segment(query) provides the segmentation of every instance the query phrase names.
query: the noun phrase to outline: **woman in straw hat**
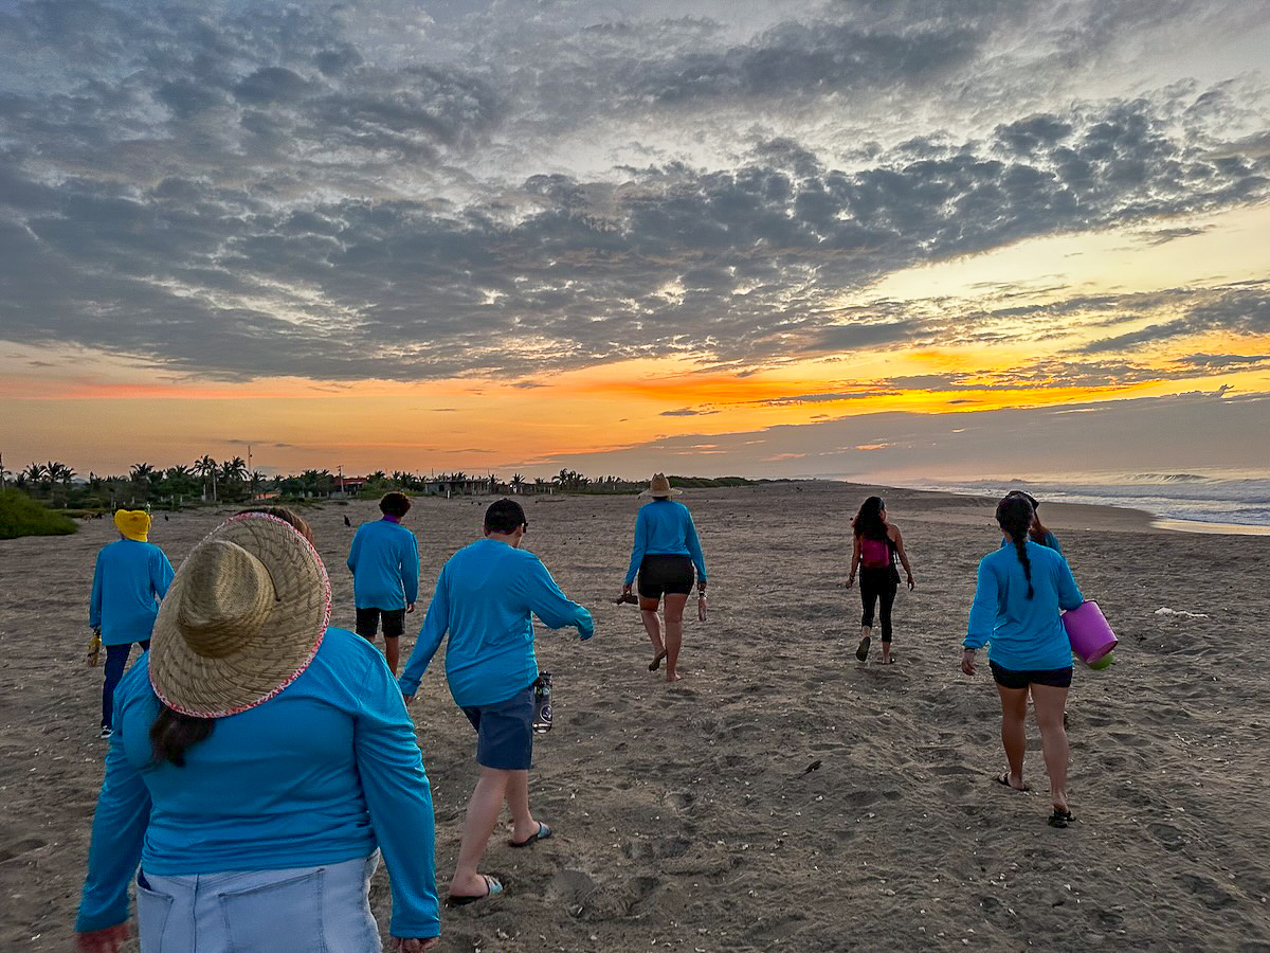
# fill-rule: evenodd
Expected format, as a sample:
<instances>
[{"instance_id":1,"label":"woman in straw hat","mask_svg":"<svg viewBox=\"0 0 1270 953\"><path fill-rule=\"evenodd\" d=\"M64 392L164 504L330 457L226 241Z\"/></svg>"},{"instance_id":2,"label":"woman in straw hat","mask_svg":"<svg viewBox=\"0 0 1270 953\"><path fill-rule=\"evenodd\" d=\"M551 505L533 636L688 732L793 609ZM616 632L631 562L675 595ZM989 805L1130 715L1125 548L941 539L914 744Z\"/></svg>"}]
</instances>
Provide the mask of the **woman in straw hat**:
<instances>
[{"instance_id":1,"label":"woman in straw hat","mask_svg":"<svg viewBox=\"0 0 1270 953\"><path fill-rule=\"evenodd\" d=\"M156 619L151 649L123 678L116 697L116 727L94 820L86 880L76 927L80 951L115 953L127 936L129 880L135 881L142 949L160 951L222 951L368 953L382 949L367 887L381 851L391 876L393 948L413 953L435 946L440 929L435 879L435 830L430 789L405 705L381 655L355 633L329 627L330 583L303 521L286 510L242 513L225 522L195 547L180 568Z\"/></svg>"},{"instance_id":2,"label":"woman in straw hat","mask_svg":"<svg viewBox=\"0 0 1270 953\"><path fill-rule=\"evenodd\" d=\"M687 506L669 499L682 493L673 488L664 474L658 473L652 477L647 494L653 501L640 508L636 518L631 557L623 587L623 596L629 595L638 572L639 604L643 623L652 643L654 656L648 670L656 672L664 658L666 662L666 682L671 683L680 680L677 665L682 642L683 613L694 582L694 566L703 612L707 578L701 547L692 516ZM658 607L663 595L665 599L665 634L663 639L659 624Z\"/></svg>"}]
</instances>

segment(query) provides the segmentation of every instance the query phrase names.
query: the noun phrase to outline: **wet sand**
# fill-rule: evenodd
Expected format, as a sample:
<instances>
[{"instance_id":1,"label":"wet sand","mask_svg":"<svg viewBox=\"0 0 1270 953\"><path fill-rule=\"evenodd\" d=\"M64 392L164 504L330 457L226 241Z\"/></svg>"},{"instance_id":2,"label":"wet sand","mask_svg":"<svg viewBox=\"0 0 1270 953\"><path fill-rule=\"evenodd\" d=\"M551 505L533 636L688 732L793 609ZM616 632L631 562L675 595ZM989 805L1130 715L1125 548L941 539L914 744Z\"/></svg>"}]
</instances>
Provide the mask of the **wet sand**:
<instances>
[{"instance_id":1,"label":"wet sand","mask_svg":"<svg viewBox=\"0 0 1270 953\"><path fill-rule=\"evenodd\" d=\"M1003 765L996 694L986 672L968 679L956 668L978 559L997 544L990 500L904 490L885 490L890 515L903 529L918 587L896 599L894 667L855 662L860 596L843 588L850 549L848 519L870 488L831 484L779 485L686 493L700 530L711 577L709 622L686 624L683 682L670 689L645 667L651 652L634 607L613 605L626 565L637 501L630 497L527 498L529 546L541 555L565 591L594 610L597 636L585 645L568 632L538 632L539 662L556 676L556 728L538 743L531 786L534 809L557 835L524 851L509 850L496 833L484 869L505 878L505 896L444 914L443 951L677 951L982 949L1270 951L1270 817L1265 810L1265 739L1270 736L1270 538L1184 534L1155 529L1148 514L1102 507L1046 504L1042 513L1060 539L1085 596L1097 599L1122 640L1115 667L1099 674L1078 667L1070 702L1072 828L1051 830L1038 735L1030 724L1027 776L1039 794L1014 795L992 781ZM95 738L102 672L84 667L86 604L95 551L115 537L105 520L87 522L75 537L0 541L0 897L0 950L69 950L105 743ZM473 734L434 670L426 676L412 712L436 798L439 873L448 878L458 848L462 812L476 778ZM419 500L406 520L421 542L421 592L428 594L446 556L478 535L485 500ZM378 514L370 502L307 511L335 584L335 624L352 625L351 582L342 565L354 524ZM157 521L152 536L176 564L219 517L208 510ZM381 870L372 897L386 932L389 892ZM401 646L406 657L425 604Z\"/></svg>"}]
</instances>

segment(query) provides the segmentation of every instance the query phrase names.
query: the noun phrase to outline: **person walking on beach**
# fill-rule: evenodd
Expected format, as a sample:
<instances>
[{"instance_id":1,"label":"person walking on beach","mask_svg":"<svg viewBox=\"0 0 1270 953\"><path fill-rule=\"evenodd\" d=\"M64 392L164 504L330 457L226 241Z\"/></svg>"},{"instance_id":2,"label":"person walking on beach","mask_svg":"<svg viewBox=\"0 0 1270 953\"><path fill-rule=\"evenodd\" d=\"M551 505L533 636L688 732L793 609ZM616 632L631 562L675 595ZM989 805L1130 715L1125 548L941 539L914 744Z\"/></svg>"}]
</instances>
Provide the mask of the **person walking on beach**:
<instances>
[{"instance_id":1,"label":"person walking on beach","mask_svg":"<svg viewBox=\"0 0 1270 953\"><path fill-rule=\"evenodd\" d=\"M1047 528L1043 525L1039 516L1039 503L1032 495L1020 490L1012 490L1006 496L1019 496L1025 499L1031 506L1033 510L1033 519L1028 531L1028 537L1034 542L1040 545L1045 546L1062 554L1062 548L1056 536ZM1008 540L1002 542L1003 546L1008 544Z\"/></svg>"},{"instance_id":2,"label":"person walking on beach","mask_svg":"<svg viewBox=\"0 0 1270 953\"><path fill-rule=\"evenodd\" d=\"M379 503L382 519L363 523L356 530L346 563L354 578L355 630L368 641L373 642L381 619L384 633L384 654L392 673L396 676L399 665L399 639L403 632L405 615L413 612L418 591L418 550L414 534L400 523L411 507L411 501L403 494L395 491L384 494Z\"/></svg>"},{"instance_id":3,"label":"person walking on beach","mask_svg":"<svg viewBox=\"0 0 1270 953\"><path fill-rule=\"evenodd\" d=\"M456 869L449 885L449 904L462 905L504 892L500 881L477 868L506 802L513 820L511 847L525 847L553 835L550 826L535 819L529 807L528 778L533 746L534 685L539 676L531 615L535 615L550 628L576 627L584 642L593 636L593 620L588 610L566 598L538 556L519 548L529 526L520 503L505 498L489 505L484 518L484 538L456 552L444 565L417 641L398 683L408 705L412 702L424 674L448 632L445 666L449 691L478 734L476 757L481 774L468 806Z\"/></svg>"},{"instance_id":4,"label":"person walking on beach","mask_svg":"<svg viewBox=\"0 0 1270 953\"><path fill-rule=\"evenodd\" d=\"M148 650L159 603L164 597L173 579L173 571L168 559L159 547L147 541L152 517L145 510L120 510L113 515L121 539L101 549L96 557L89 607L89 624L106 650L101 711L100 738L109 738L114 730L113 703L115 690L123 675L133 644L138 644L142 652Z\"/></svg>"},{"instance_id":5,"label":"person walking on beach","mask_svg":"<svg viewBox=\"0 0 1270 953\"><path fill-rule=\"evenodd\" d=\"M980 560L977 587L963 643L962 672L972 676L976 673L976 651L989 644L989 664L998 689L1002 710L1001 736L1009 768L996 781L1015 790L1028 790L1022 776L1026 746L1025 722L1029 689L1033 698L1050 784L1053 811L1048 823L1065 828L1074 818L1069 809L1066 787L1068 744L1063 717L1072 676L1071 647L1059 612L1079 607L1085 601L1063 557L1056 551L1031 541L1027 536L1035 514L1030 503L1022 496L1010 495L999 501L995 516L1009 546L1003 546Z\"/></svg>"},{"instance_id":6,"label":"person walking on beach","mask_svg":"<svg viewBox=\"0 0 1270 953\"><path fill-rule=\"evenodd\" d=\"M117 725L93 822L87 873L75 929L80 953L116 953L128 935L129 886L135 886L142 950L368 953L381 950L378 928L367 895L381 853L391 878L393 949L414 953L434 947L440 934L433 805L413 726L388 668L375 648L350 631L329 627L330 583L304 522L286 509L242 512L215 529L185 559L157 616L152 647L119 683Z\"/></svg>"},{"instance_id":7,"label":"person walking on beach","mask_svg":"<svg viewBox=\"0 0 1270 953\"><path fill-rule=\"evenodd\" d=\"M859 571L862 604L861 637L856 653L857 660L865 661L869 655L874 618L875 605L880 604L879 619L881 630L881 660L883 664L891 664L892 625L891 614L900 579L894 563L897 555L906 572L908 589L912 591L916 586L899 527L888 522L885 504L881 497L871 496L864 501L852 523L853 539L851 563L846 586L851 589Z\"/></svg>"},{"instance_id":8,"label":"person walking on beach","mask_svg":"<svg viewBox=\"0 0 1270 953\"><path fill-rule=\"evenodd\" d=\"M653 500L638 510L634 529L632 551L622 590L623 597L630 593L637 574L641 619L652 644L653 657L648 670L656 672L664 658L666 665L666 683L673 683L681 679L678 663L682 645L683 614L694 583L694 566L701 612L704 608L707 578L701 546L691 513L686 506L669 498L682 492L672 488L665 474L657 473L652 478L646 494ZM659 623L658 608L663 595L665 602L665 626L664 641Z\"/></svg>"}]
</instances>

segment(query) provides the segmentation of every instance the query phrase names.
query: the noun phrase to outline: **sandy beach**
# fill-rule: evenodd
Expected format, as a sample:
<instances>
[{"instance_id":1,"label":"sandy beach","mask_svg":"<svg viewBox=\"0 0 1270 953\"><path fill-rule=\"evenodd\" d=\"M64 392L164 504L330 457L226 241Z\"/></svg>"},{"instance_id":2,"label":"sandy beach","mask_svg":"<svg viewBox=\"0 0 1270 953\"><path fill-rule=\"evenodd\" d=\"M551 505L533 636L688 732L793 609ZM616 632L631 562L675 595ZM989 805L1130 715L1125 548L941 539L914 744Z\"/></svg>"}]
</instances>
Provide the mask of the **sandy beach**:
<instances>
[{"instance_id":1,"label":"sandy beach","mask_svg":"<svg viewBox=\"0 0 1270 953\"><path fill-rule=\"evenodd\" d=\"M1168 532L1137 511L1055 504L1042 507L1086 596L1098 601L1121 639L1115 667L1098 674L1078 666L1070 700L1072 828L1052 830L1038 733L1029 725L1028 779L1038 794L1014 794L992 781L1003 765L997 697L985 664L975 679L960 674L958 660L979 558L998 544L991 501L904 490L885 491L890 516L903 530L918 588L896 598L894 667L856 663L860 596L843 588L850 553L849 518L872 488L812 482L688 492L710 572L710 619L685 626L684 681L671 689L645 668L651 652L634 607L613 605L629 555L634 497L528 497L528 547L540 554L566 593L593 609L597 635L585 645L571 632L538 631L539 664L555 676L556 728L538 743L530 790L535 811L557 835L522 852L493 841L484 868L505 879L506 895L443 915L445 951L797 951L945 949L1083 951L1092 948L1270 953L1270 820L1264 747L1270 732L1270 537ZM85 522L77 536L0 541L0 897L0 950L68 950L106 743L96 738L102 670L84 667L87 601L95 552L116 537L109 520ZM476 778L471 728L448 696L439 664L425 678L412 713L436 800L439 873L448 878L458 848L462 813ZM405 659L443 560L478 535L486 500L417 500L406 521L421 544L421 605L402 640ZM353 626L352 585L343 563L354 525L379 514L371 502L306 510L335 587L335 625ZM150 536L176 564L229 509L158 516ZM382 869L371 894L386 938L390 896Z\"/></svg>"}]
</instances>

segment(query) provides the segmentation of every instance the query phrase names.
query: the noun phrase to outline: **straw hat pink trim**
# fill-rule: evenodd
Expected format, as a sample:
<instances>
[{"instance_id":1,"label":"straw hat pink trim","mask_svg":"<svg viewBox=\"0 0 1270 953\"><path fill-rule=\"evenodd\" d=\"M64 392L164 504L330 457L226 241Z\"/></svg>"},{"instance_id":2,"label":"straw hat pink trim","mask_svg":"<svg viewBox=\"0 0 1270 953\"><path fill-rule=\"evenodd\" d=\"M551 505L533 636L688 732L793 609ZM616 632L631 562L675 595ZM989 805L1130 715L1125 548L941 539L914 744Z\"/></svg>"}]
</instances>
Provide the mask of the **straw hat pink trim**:
<instances>
[{"instance_id":1,"label":"straw hat pink trim","mask_svg":"<svg viewBox=\"0 0 1270 953\"><path fill-rule=\"evenodd\" d=\"M221 538L234 524L247 520L265 520L285 528L292 546L297 539L302 542L311 564L315 584L320 587L323 597L319 623L310 628L312 642L299 664L269 690L263 693L253 692L249 699L215 710L187 705L175 698L171 689L178 687L168 681L176 675L168 673L159 680L169 682L167 692L161 689L155 678L155 655L152 644L150 675L151 687L162 702L175 711L192 717L209 718L226 717L249 710L278 695L298 679L316 656L323 642L330 620L332 609L331 584L323 562L310 541L292 525L279 517L263 513L244 513L232 517L217 527L200 542L199 546ZM164 646L163 640L184 639L177 624L169 617L179 611L179 606L168 607L168 613L163 613L167 600L160 608L161 619L156 621L155 638L159 643L161 658ZM182 595L177 584L190 561L188 556L172 585L178 589L178 597ZM168 651L182 651L181 645L173 642ZM293 637L298 638L304 632L297 629Z\"/></svg>"}]
</instances>

